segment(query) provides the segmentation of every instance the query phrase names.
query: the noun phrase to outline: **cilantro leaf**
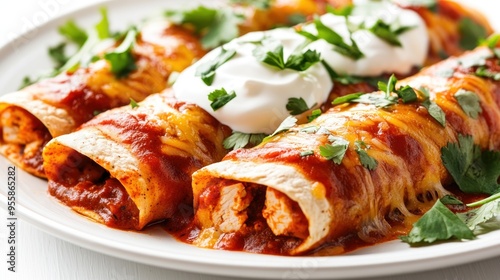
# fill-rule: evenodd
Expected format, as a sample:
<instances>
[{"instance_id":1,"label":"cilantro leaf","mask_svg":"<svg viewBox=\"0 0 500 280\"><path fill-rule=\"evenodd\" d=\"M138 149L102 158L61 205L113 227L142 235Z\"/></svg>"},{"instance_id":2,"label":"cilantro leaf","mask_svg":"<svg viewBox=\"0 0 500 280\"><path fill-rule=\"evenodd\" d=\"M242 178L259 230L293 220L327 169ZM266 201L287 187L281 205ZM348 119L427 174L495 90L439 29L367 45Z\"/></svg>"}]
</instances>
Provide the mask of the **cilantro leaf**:
<instances>
[{"instance_id":1,"label":"cilantro leaf","mask_svg":"<svg viewBox=\"0 0 500 280\"><path fill-rule=\"evenodd\" d=\"M338 82L345 85L360 83L365 81L365 79L358 77L345 74L339 74L331 68L331 66L323 60L321 62L327 71L330 77L333 82Z\"/></svg>"},{"instance_id":2,"label":"cilantro leaf","mask_svg":"<svg viewBox=\"0 0 500 280\"><path fill-rule=\"evenodd\" d=\"M352 93L350 94L349 94L335 98L332 102L332 105L337 105L345 103L355 102L365 93Z\"/></svg>"},{"instance_id":3,"label":"cilantro leaf","mask_svg":"<svg viewBox=\"0 0 500 280\"><path fill-rule=\"evenodd\" d=\"M361 59L364 55L359 48L354 40L350 37L351 44L346 43L341 35L336 32L321 22L321 20L317 15L314 20L314 23L318 34L316 35L310 33L302 30L297 33L313 41L320 39L322 39L333 45L333 49L343 55L355 60Z\"/></svg>"},{"instance_id":4,"label":"cilantro leaf","mask_svg":"<svg viewBox=\"0 0 500 280\"><path fill-rule=\"evenodd\" d=\"M135 43L137 34L137 30L135 28L131 28L127 34L125 38L119 46L114 50L105 54L104 57L111 65L111 71L116 77L121 78L126 76L133 71L137 69L134 57L131 51L133 46Z\"/></svg>"},{"instance_id":5,"label":"cilantro leaf","mask_svg":"<svg viewBox=\"0 0 500 280\"><path fill-rule=\"evenodd\" d=\"M367 29L375 35L384 41L391 45L395 46L402 47L402 45L398 37L401 34L413 28L409 26L401 27L396 27L392 25L385 23L383 20L379 19L375 24Z\"/></svg>"},{"instance_id":6,"label":"cilantro leaf","mask_svg":"<svg viewBox=\"0 0 500 280\"><path fill-rule=\"evenodd\" d=\"M414 89L408 85L401 87L395 91L398 96L398 97L402 99L404 103L408 103L416 101L418 98Z\"/></svg>"},{"instance_id":7,"label":"cilantro leaf","mask_svg":"<svg viewBox=\"0 0 500 280\"><path fill-rule=\"evenodd\" d=\"M396 84L398 80L396 78L394 74L392 74L389 79L387 83L380 81L378 83L378 89L383 92L385 92L386 97L392 96L391 95L391 93L394 92Z\"/></svg>"},{"instance_id":8,"label":"cilantro leaf","mask_svg":"<svg viewBox=\"0 0 500 280\"><path fill-rule=\"evenodd\" d=\"M496 81L499 81L500 79L500 72L496 72L489 69L483 66L481 66L477 68L475 72L475 75L481 77L490 78Z\"/></svg>"},{"instance_id":9,"label":"cilantro leaf","mask_svg":"<svg viewBox=\"0 0 500 280\"><path fill-rule=\"evenodd\" d=\"M427 110L430 116L432 117L439 123L444 127L446 126L446 117L444 112L441 107L434 102L429 99L426 99L422 104Z\"/></svg>"},{"instance_id":10,"label":"cilantro leaf","mask_svg":"<svg viewBox=\"0 0 500 280\"><path fill-rule=\"evenodd\" d=\"M498 184L498 179L500 175L500 151L482 151L478 145L474 144L472 136L468 136L458 135L458 143L449 143L441 149L441 157L443 164L451 175L461 190L466 193L482 193L493 194L500 191L500 184Z\"/></svg>"},{"instance_id":11,"label":"cilantro leaf","mask_svg":"<svg viewBox=\"0 0 500 280\"><path fill-rule=\"evenodd\" d=\"M412 229L407 236L400 236L399 238L406 243L413 244L425 242L428 243L432 243L438 240L447 240L452 238L463 239L474 239L474 235L467 225L450 210L439 200L437 200L433 207L426 213L414 224Z\"/></svg>"},{"instance_id":12,"label":"cilantro leaf","mask_svg":"<svg viewBox=\"0 0 500 280\"><path fill-rule=\"evenodd\" d=\"M208 8L204 6L199 6L190 10L181 11L177 10L169 10L165 11L165 16L171 21L179 25L184 24L189 25L193 27L195 32L200 35L204 29L212 24L215 20L218 12L216 9Z\"/></svg>"},{"instance_id":13,"label":"cilantro leaf","mask_svg":"<svg viewBox=\"0 0 500 280\"><path fill-rule=\"evenodd\" d=\"M500 34L498 33L496 33L489 36L489 37L481 41L481 45L484 45L488 47L490 49L494 51L500 41Z\"/></svg>"},{"instance_id":14,"label":"cilantro leaf","mask_svg":"<svg viewBox=\"0 0 500 280\"><path fill-rule=\"evenodd\" d=\"M467 115L468 116L474 119L477 119L478 115L482 112L482 109L480 104L480 100L476 93L462 89L461 89L455 93L455 97L462 109Z\"/></svg>"},{"instance_id":15,"label":"cilantro leaf","mask_svg":"<svg viewBox=\"0 0 500 280\"><path fill-rule=\"evenodd\" d=\"M95 29L97 33L99 39L105 39L111 37L110 35L109 22L108 18L107 9L106 8L102 8L100 9L101 17L101 21L99 22L95 25Z\"/></svg>"},{"instance_id":16,"label":"cilantro leaf","mask_svg":"<svg viewBox=\"0 0 500 280\"><path fill-rule=\"evenodd\" d=\"M260 61L264 63L277 68L281 70L288 69L299 71L304 71L320 61L320 55L317 51L313 50L307 50L303 53L299 52L292 53L285 62L284 55L283 45L277 41L273 40L263 40L260 46L257 46L253 51L253 55Z\"/></svg>"},{"instance_id":17,"label":"cilantro leaf","mask_svg":"<svg viewBox=\"0 0 500 280\"><path fill-rule=\"evenodd\" d=\"M67 39L67 40L76 44L80 47L84 44L88 37L87 33L81 28L72 20L69 20L58 28L59 33Z\"/></svg>"},{"instance_id":18,"label":"cilantro leaf","mask_svg":"<svg viewBox=\"0 0 500 280\"><path fill-rule=\"evenodd\" d=\"M229 102L236 97L236 94L234 90L229 93L223 88L220 89L217 89L213 91L208 95L208 99L213 102L210 105L214 111L216 111L224 106Z\"/></svg>"},{"instance_id":19,"label":"cilantro leaf","mask_svg":"<svg viewBox=\"0 0 500 280\"><path fill-rule=\"evenodd\" d=\"M49 52L49 56L56 64L55 68L59 68L63 66L68 60L69 58L65 55L65 51L66 43L61 43L53 47L49 47L48 54Z\"/></svg>"},{"instance_id":20,"label":"cilantro leaf","mask_svg":"<svg viewBox=\"0 0 500 280\"><path fill-rule=\"evenodd\" d=\"M292 115L298 115L303 113L309 110L309 108L305 100L301 97L299 98L295 98L293 97L288 99L288 103L286 104L286 108L290 113Z\"/></svg>"},{"instance_id":21,"label":"cilantro leaf","mask_svg":"<svg viewBox=\"0 0 500 280\"><path fill-rule=\"evenodd\" d=\"M233 133L223 141L223 144L224 148L229 150L243 148L250 144L253 146L260 144L266 136L265 134L251 134L234 131L233 132Z\"/></svg>"},{"instance_id":22,"label":"cilantro leaf","mask_svg":"<svg viewBox=\"0 0 500 280\"><path fill-rule=\"evenodd\" d=\"M355 141L355 150L357 153L359 157L360 161L363 166L364 167L371 171L375 169L378 165L378 161L372 157L368 155L367 151L365 150L371 148L362 141L358 140L359 141Z\"/></svg>"},{"instance_id":23,"label":"cilantro leaf","mask_svg":"<svg viewBox=\"0 0 500 280\"><path fill-rule=\"evenodd\" d=\"M314 151L312 150L305 150L306 151L302 151L300 154L301 157L305 157L307 156L314 155Z\"/></svg>"},{"instance_id":24,"label":"cilantro leaf","mask_svg":"<svg viewBox=\"0 0 500 280\"><path fill-rule=\"evenodd\" d=\"M279 126L272 134L266 137L265 137L263 141L267 141L272 137L280 133L287 131L294 126L295 126L298 120L294 117L292 116L288 116Z\"/></svg>"},{"instance_id":25,"label":"cilantro leaf","mask_svg":"<svg viewBox=\"0 0 500 280\"><path fill-rule=\"evenodd\" d=\"M304 71L320 61L320 54L315 50L311 50L307 49L304 53L299 53L291 54L288 58L286 62L285 67L286 68L298 71Z\"/></svg>"},{"instance_id":26,"label":"cilantro leaf","mask_svg":"<svg viewBox=\"0 0 500 280\"><path fill-rule=\"evenodd\" d=\"M335 164L340 164L345 155L346 152L349 145L348 141L340 137L336 137L331 135L328 138L331 144L327 144L319 147L320 153L320 155L324 157L328 160L332 160Z\"/></svg>"},{"instance_id":27,"label":"cilantro leaf","mask_svg":"<svg viewBox=\"0 0 500 280\"><path fill-rule=\"evenodd\" d=\"M307 116L308 122L312 122L315 119L319 117L322 113L321 109L316 109L312 111L310 116Z\"/></svg>"},{"instance_id":28,"label":"cilantro leaf","mask_svg":"<svg viewBox=\"0 0 500 280\"><path fill-rule=\"evenodd\" d=\"M472 209L464 213L457 213L457 216L473 231L477 226L482 224L486 222L492 218L498 216L500 213L500 201L497 199L484 204L478 208Z\"/></svg>"},{"instance_id":29,"label":"cilantro leaf","mask_svg":"<svg viewBox=\"0 0 500 280\"><path fill-rule=\"evenodd\" d=\"M236 50L227 50L222 47L219 55L212 60L201 64L197 67L196 71L195 76L200 76L204 83L209 86L212 85L216 73L216 69L231 59L236 54Z\"/></svg>"},{"instance_id":30,"label":"cilantro leaf","mask_svg":"<svg viewBox=\"0 0 500 280\"><path fill-rule=\"evenodd\" d=\"M463 205L464 203L457 198L451 195L446 195L441 198L440 199L441 202L446 205Z\"/></svg>"},{"instance_id":31,"label":"cilantro leaf","mask_svg":"<svg viewBox=\"0 0 500 280\"><path fill-rule=\"evenodd\" d=\"M486 39L487 33L486 29L481 25L470 18L465 17L460 20L458 25L460 37L459 44L461 48L467 50L471 50L475 48L479 44L480 40Z\"/></svg>"}]
</instances>

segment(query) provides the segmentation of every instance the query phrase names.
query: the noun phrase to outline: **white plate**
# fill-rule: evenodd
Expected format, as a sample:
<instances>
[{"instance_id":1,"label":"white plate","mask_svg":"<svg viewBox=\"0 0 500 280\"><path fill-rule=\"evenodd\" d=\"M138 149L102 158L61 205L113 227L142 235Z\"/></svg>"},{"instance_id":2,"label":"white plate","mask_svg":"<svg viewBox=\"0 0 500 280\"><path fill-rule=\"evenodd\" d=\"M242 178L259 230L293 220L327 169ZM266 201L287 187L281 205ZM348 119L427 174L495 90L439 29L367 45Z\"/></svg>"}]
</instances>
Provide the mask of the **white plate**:
<instances>
[{"instance_id":1,"label":"white plate","mask_svg":"<svg viewBox=\"0 0 500 280\"><path fill-rule=\"evenodd\" d=\"M22 219L59 238L98 252L133 261L168 268L202 273L232 276L242 276L260 278L336 278L376 276L427 270L465 263L500 255L500 231L488 233L472 241L447 243L427 247L411 248L398 240L355 251L347 255L328 257L284 257L202 249L175 241L162 228L151 228L142 233L114 230L93 222L73 212L48 195L46 191L46 181L35 178L17 169L17 213ZM15 90L24 76L48 68L50 63L46 56L46 47L59 42L55 29L68 18L76 18L78 22L89 25L98 19L97 7L93 6L51 21L39 28L28 37L25 35L0 49L0 92L5 93ZM113 28L123 28L160 9L181 5L180 1L168 0L129 1L114 1L107 3ZM2 159L0 163L0 182L5 185L0 189L0 199L2 207L6 207L6 179L9 163ZM493 15L495 9L486 0L474 2L475 7Z\"/></svg>"}]
</instances>

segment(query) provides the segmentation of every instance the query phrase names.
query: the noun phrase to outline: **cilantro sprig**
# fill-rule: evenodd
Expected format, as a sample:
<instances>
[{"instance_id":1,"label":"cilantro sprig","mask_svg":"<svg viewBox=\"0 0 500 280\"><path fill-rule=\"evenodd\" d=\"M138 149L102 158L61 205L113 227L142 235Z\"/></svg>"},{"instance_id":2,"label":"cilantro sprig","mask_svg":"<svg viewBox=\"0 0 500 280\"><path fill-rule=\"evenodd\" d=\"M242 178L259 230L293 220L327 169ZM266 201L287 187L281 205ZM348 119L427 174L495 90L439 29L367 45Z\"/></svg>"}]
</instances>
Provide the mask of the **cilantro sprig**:
<instances>
[{"instance_id":1,"label":"cilantro sprig","mask_svg":"<svg viewBox=\"0 0 500 280\"><path fill-rule=\"evenodd\" d=\"M310 110L310 108L302 97L298 98L293 97L288 99L288 103L286 105L286 109L289 111L291 115L298 115ZM317 104L315 104L310 107L313 107Z\"/></svg>"},{"instance_id":2,"label":"cilantro sprig","mask_svg":"<svg viewBox=\"0 0 500 280\"><path fill-rule=\"evenodd\" d=\"M251 134L234 131L232 134L223 141L223 145L225 149L230 150L236 149L243 148L250 144L250 145L254 146L260 144L266 136L266 134Z\"/></svg>"},{"instance_id":3,"label":"cilantro sprig","mask_svg":"<svg viewBox=\"0 0 500 280\"><path fill-rule=\"evenodd\" d=\"M348 141L341 137L330 135L328 137L329 144L326 144L319 147L320 155L324 157L328 160L332 160L335 164L340 164L342 161L344 157L349 145Z\"/></svg>"},{"instance_id":4,"label":"cilantro sprig","mask_svg":"<svg viewBox=\"0 0 500 280\"><path fill-rule=\"evenodd\" d=\"M431 243L439 240L458 239L473 239L476 235L475 229L484 224L494 217L500 215L500 185L498 181L500 177L500 151L481 150L480 146L474 144L472 136L459 135L457 143L449 143L441 149L441 157L444 165L462 192L469 193L475 193L492 194L488 198L465 205L469 207L476 207L465 212L455 214L444 205L441 200L437 201L434 206L415 223L413 228L407 236L399 237L408 244ZM454 198L453 204L462 203Z\"/></svg>"},{"instance_id":5,"label":"cilantro sprig","mask_svg":"<svg viewBox=\"0 0 500 280\"><path fill-rule=\"evenodd\" d=\"M461 89L454 94L455 98L462 109L466 114L468 116L474 119L477 119L479 114L483 111L482 110L480 100L476 93L467 90Z\"/></svg>"},{"instance_id":6,"label":"cilantro sprig","mask_svg":"<svg viewBox=\"0 0 500 280\"><path fill-rule=\"evenodd\" d=\"M314 19L314 24L317 31L317 36L309 32L302 30L297 31L297 32L310 40L314 41L322 39L334 46L333 49L339 53L352 59L357 60L365 56L364 55L359 48L355 40L350 36L350 44L344 41L344 38L332 29L325 25L317 15Z\"/></svg>"},{"instance_id":7,"label":"cilantro sprig","mask_svg":"<svg viewBox=\"0 0 500 280\"><path fill-rule=\"evenodd\" d=\"M367 29L379 38L391 45L395 46L402 47L399 36L404 33L416 27L413 26L401 26L397 24L393 23L394 24L388 24L380 19L375 22L376 23Z\"/></svg>"},{"instance_id":8,"label":"cilantro sprig","mask_svg":"<svg viewBox=\"0 0 500 280\"><path fill-rule=\"evenodd\" d=\"M216 74L216 70L222 65L231 59L236 53L236 51L232 49L227 50L221 46L221 50L218 56L211 60L201 64L197 67L196 71L195 76L200 76L202 80L206 85L210 86L213 82Z\"/></svg>"},{"instance_id":9,"label":"cilantro sprig","mask_svg":"<svg viewBox=\"0 0 500 280\"><path fill-rule=\"evenodd\" d=\"M212 101L210 105L214 111L216 111L224 106L229 102L236 97L236 94L234 90L229 93L223 88L220 89L217 89L209 93L208 97L209 101Z\"/></svg>"},{"instance_id":10,"label":"cilantro sprig","mask_svg":"<svg viewBox=\"0 0 500 280\"><path fill-rule=\"evenodd\" d=\"M136 38L138 33L136 28L132 27L127 33L124 39L120 45L115 49L105 54L104 57L111 65L111 71L116 77L121 78L126 76L138 68L135 62L135 59L132 53L132 49L136 41Z\"/></svg>"},{"instance_id":11,"label":"cilantro sprig","mask_svg":"<svg viewBox=\"0 0 500 280\"><path fill-rule=\"evenodd\" d=\"M464 17L459 21L458 26L460 37L459 44L462 49L467 50L471 50L475 48L479 44L481 40L484 40L487 36L487 31L484 26L467 17Z\"/></svg>"},{"instance_id":12,"label":"cilantro sprig","mask_svg":"<svg viewBox=\"0 0 500 280\"><path fill-rule=\"evenodd\" d=\"M369 155L368 156L367 149L368 151L371 147L361 140L358 140L354 142L355 146L355 150L359 157L361 163L363 167L364 167L371 171L376 169L378 165L378 161Z\"/></svg>"},{"instance_id":13,"label":"cilantro sprig","mask_svg":"<svg viewBox=\"0 0 500 280\"><path fill-rule=\"evenodd\" d=\"M300 50L293 53L285 60L284 55L284 48L282 44L274 40L270 39L264 39L256 47L253 51L253 55L260 61L266 64L277 68L281 70L288 69L299 71L304 71L320 61L320 55L317 51L313 50L306 50L304 53Z\"/></svg>"}]
</instances>

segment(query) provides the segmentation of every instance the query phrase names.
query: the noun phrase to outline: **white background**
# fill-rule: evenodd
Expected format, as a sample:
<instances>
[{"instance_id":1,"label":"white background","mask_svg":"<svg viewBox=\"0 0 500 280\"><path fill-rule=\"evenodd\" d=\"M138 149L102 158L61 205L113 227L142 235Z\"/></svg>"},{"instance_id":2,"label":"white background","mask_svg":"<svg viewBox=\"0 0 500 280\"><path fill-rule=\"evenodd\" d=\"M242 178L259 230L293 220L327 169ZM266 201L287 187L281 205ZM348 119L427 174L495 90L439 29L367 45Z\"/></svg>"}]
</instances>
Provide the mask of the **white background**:
<instances>
[{"instance_id":1,"label":"white background","mask_svg":"<svg viewBox=\"0 0 500 280\"><path fill-rule=\"evenodd\" d=\"M140 279L160 279L201 280L230 279L222 277L197 274L163 269L114 258L82 248L58 239L39 230L26 222L19 221L17 232L18 252L18 271L14 273L7 272L7 267L5 261L7 252L6 229L3 221L0 226L0 279L48 279L52 280L91 279L123 280ZM13 1L3 1L0 5L0 46L11 40L25 31L61 14L95 2L100 0L75 1L63 0L15 0ZM413 280L419 279L434 280L483 279L500 279L500 257L470 264L433 271L389 277L373 278L379 280L383 279L396 280L408 279ZM500 13L500 3L495 1L479 0L468 0L464 1L476 6L486 7L489 1L487 12L494 21L496 14ZM0 219L6 222L6 213L4 209L0 210Z\"/></svg>"}]
</instances>

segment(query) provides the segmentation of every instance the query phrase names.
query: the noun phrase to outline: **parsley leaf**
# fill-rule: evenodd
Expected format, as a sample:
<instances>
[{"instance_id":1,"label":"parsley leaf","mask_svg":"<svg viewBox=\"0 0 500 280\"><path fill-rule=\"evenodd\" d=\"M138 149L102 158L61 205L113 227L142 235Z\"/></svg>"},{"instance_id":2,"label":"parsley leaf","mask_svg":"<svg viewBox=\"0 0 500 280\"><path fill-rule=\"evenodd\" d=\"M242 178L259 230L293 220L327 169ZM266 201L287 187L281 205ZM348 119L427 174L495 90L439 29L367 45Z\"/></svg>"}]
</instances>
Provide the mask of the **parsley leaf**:
<instances>
[{"instance_id":1,"label":"parsley leaf","mask_svg":"<svg viewBox=\"0 0 500 280\"><path fill-rule=\"evenodd\" d=\"M332 160L335 164L340 164L345 155L346 152L349 145L348 141L340 137L336 137L331 135L327 137L331 144L327 144L319 147L320 153L320 155L324 157L328 160Z\"/></svg>"},{"instance_id":2,"label":"parsley leaf","mask_svg":"<svg viewBox=\"0 0 500 280\"><path fill-rule=\"evenodd\" d=\"M214 111L216 111L224 106L229 102L236 97L236 94L234 90L229 93L223 88L220 89L217 89L213 91L208 95L208 99L213 102L210 105Z\"/></svg>"},{"instance_id":3,"label":"parsley leaf","mask_svg":"<svg viewBox=\"0 0 500 280\"><path fill-rule=\"evenodd\" d=\"M137 69L134 57L131 51L133 46L135 43L137 34L137 30L135 28L131 28L128 32L125 38L122 42L117 48L112 51L105 54L104 57L111 65L111 71L116 77L121 78L126 76L133 71Z\"/></svg>"},{"instance_id":4,"label":"parsley leaf","mask_svg":"<svg viewBox=\"0 0 500 280\"><path fill-rule=\"evenodd\" d=\"M87 33L81 28L72 20L68 20L65 24L60 26L58 29L59 33L64 36L67 40L76 44L80 47L84 44L88 37Z\"/></svg>"},{"instance_id":5,"label":"parsley leaf","mask_svg":"<svg viewBox=\"0 0 500 280\"><path fill-rule=\"evenodd\" d=\"M298 115L303 113L309 110L309 108L305 100L301 97L299 98L295 98L293 97L288 99L288 103L286 104L286 108L290 113L292 115Z\"/></svg>"},{"instance_id":6,"label":"parsley leaf","mask_svg":"<svg viewBox=\"0 0 500 280\"><path fill-rule=\"evenodd\" d=\"M355 150L357 153L359 157L360 161L363 166L364 167L371 171L375 169L378 165L378 161L372 157L368 155L367 151L365 150L370 148L365 142L358 140L359 141L355 141Z\"/></svg>"},{"instance_id":7,"label":"parsley leaf","mask_svg":"<svg viewBox=\"0 0 500 280\"><path fill-rule=\"evenodd\" d=\"M460 36L459 44L461 48L467 50L471 50L475 48L479 44L480 40L486 39L487 33L486 29L481 25L470 18L465 17L460 20L458 25Z\"/></svg>"},{"instance_id":8,"label":"parsley leaf","mask_svg":"<svg viewBox=\"0 0 500 280\"><path fill-rule=\"evenodd\" d=\"M455 97L462 109L467 115L468 116L474 119L477 119L478 115L482 112L482 109L480 104L480 100L476 93L462 89L461 89L455 93Z\"/></svg>"},{"instance_id":9,"label":"parsley leaf","mask_svg":"<svg viewBox=\"0 0 500 280\"><path fill-rule=\"evenodd\" d=\"M195 75L200 76L204 83L209 86L212 85L216 73L216 69L231 59L236 54L236 50L227 50L222 47L220 53L217 57L210 61L201 64L197 67Z\"/></svg>"},{"instance_id":10,"label":"parsley leaf","mask_svg":"<svg viewBox=\"0 0 500 280\"><path fill-rule=\"evenodd\" d=\"M500 191L500 184L498 184L498 179L500 175L500 151L482 151L478 145L474 144L472 136L468 136L458 135L458 143L449 143L441 149L441 157L443 164L451 175L461 190L466 193L482 193L493 194Z\"/></svg>"},{"instance_id":11,"label":"parsley leaf","mask_svg":"<svg viewBox=\"0 0 500 280\"><path fill-rule=\"evenodd\" d=\"M291 54L288 58L285 65L285 68L287 68L298 71L304 71L320 61L320 54L315 50L311 50L307 49L304 53L299 53Z\"/></svg>"},{"instance_id":12,"label":"parsley leaf","mask_svg":"<svg viewBox=\"0 0 500 280\"><path fill-rule=\"evenodd\" d=\"M231 135L224 140L223 143L224 148L229 150L243 148L250 144L254 146L260 144L266 136L265 134L251 134L234 131Z\"/></svg>"},{"instance_id":13,"label":"parsley leaf","mask_svg":"<svg viewBox=\"0 0 500 280\"><path fill-rule=\"evenodd\" d=\"M314 23L318 33L317 35L312 34L308 32L302 30L297 33L313 41L320 39L322 39L333 45L333 49L343 55L355 60L361 59L364 55L359 48L354 40L350 37L351 44L346 43L341 35L336 32L321 22L321 20L317 15L314 20Z\"/></svg>"},{"instance_id":14,"label":"parsley leaf","mask_svg":"<svg viewBox=\"0 0 500 280\"><path fill-rule=\"evenodd\" d=\"M407 243L412 244L424 242L431 243L437 240L447 240L454 237L460 239L472 239L475 237L473 233L465 223L450 210L439 200L437 200L433 207L426 213L414 224L412 229L407 236L401 236L398 238Z\"/></svg>"}]
</instances>

